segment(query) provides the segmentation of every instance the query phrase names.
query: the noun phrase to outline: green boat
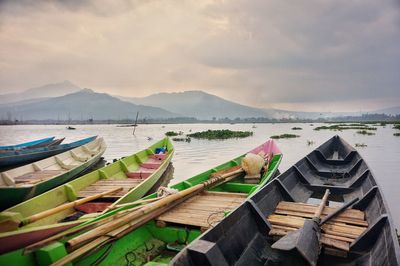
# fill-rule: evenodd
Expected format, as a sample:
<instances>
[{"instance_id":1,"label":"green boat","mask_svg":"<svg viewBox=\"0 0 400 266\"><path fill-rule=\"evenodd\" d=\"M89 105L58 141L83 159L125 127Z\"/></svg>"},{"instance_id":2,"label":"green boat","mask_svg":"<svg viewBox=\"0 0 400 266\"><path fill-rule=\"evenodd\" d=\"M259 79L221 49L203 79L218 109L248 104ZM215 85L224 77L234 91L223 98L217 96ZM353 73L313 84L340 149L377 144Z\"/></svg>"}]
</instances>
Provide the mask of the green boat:
<instances>
[{"instance_id":1,"label":"green boat","mask_svg":"<svg viewBox=\"0 0 400 266\"><path fill-rule=\"evenodd\" d=\"M184 246L200 236L203 231L217 223L243 202L249 196L253 194L266 184L277 174L282 155L274 140L270 140L249 152L256 154L262 151L270 155L267 163L262 173L259 183L255 184L245 183L243 175L237 176L225 183L221 183L177 204L166 212L158 214L156 218L145 222L139 227L122 236L111 237L105 245L90 251L72 261L74 265L166 265ZM78 236L82 236L83 231L40 248L36 249L29 248L29 253L21 249L0 256L0 264L31 265L50 265L67 256L71 250L67 246L66 241ZM212 177L219 176L239 168L245 155L243 155L170 187L183 192L195 187ZM88 232L86 227L122 214L137 205L131 205L107 212L101 216L80 225L70 230L82 228ZM139 201L150 201L159 197L155 192Z\"/></svg>"},{"instance_id":2,"label":"green boat","mask_svg":"<svg viewBox=\"0 0 400 266\"><path fill-rule=\"evenodd\" d=\"M104 167L82 176L74 180L6 210L0 213L0 250L0 254L14 250L36 242L69 228L77 225L100 214L112 205L139 199L145 195L160 179L170 163L174 152L173 146L168 138L164 138L146 149L121 159ZM28 221L30 217L61 206L79 199L85 199L112 190L119 190L98 199L60 211L33 222ZM19 227L9 229L6 225L16 220Z\"/></svg>"}]
</instances>

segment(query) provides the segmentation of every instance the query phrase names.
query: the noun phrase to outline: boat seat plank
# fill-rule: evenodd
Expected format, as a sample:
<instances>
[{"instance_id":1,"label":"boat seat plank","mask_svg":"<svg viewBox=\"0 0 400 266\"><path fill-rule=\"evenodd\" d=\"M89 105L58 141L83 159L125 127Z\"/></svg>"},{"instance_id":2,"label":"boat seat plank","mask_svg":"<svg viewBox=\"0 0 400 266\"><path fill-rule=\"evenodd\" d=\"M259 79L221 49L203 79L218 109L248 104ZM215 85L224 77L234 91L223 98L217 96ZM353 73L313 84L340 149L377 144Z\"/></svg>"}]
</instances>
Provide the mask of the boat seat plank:
<instances>
[{"instance_id":1,"label":"boat seat plank","mask_svg":"<svg viewBox=\"0 0 400 266\"><path fill-rule=\"evenodd\" d=\"M343 252L349 252L351 243L352 243L368 228L368 224L365 220L365 213L359 210L351 209L346 209L340 214L327 222L321 226L322 235L321 236L321 242L323 246L329 248ZM306 219L312 219L315 211L318 205L294 202L287 202L283 201L278 203L274 213L268 216L267 219L272 225L272 230L270 230L269 235L275 237L281 237L292 231L296 230L302 227ZM321 219L336 209L335 208L326 206L323 211Z\"/></svg>"},{"instance_id":2,"label":"boat seat plank","mask_svg":"<svg viewBox=\"0 0 400 266\"><path fill-rule=\"evenodd\" d=\"M142 180L126 178L128 179L102 179L81 190L77 193L79 198L80 197L86 197L110 190L116 188L122 187L123 189L122 190L106 196L104 197L120 197L124 195L131 189L135 187L142 182L140 181Z\"/></svg>"},{"instance_id":3,"label":"boat seat plank","mask_svg":"<svg viewBox=\"0 0 400 266\"><path fill-rule=\"evenodd\" d=\"M283 201L278 204L277 209L284 210L293 211L297 211L301 210L303 212L314 214L318 206L317 205L298 202L289 202ZM359 220L365 220L365 215L362 211L354 209L347 209L342 213L338 215L338 217L345 218L347 218ZM333 207L325 206L322 215L326 215L334 211L336 209Z\"/></svg>"},{"instance_id":4,"label":"boat seat plank","mask_svg":"<svg viewBox=\"0 0 400 266\"><path fill-rule=\"evenodd\" d=\"M246 200L247 194L241 193L213 192L207 191L209 192L203 192L179 205L167 212L161 215L157 219L158 221L194 226L202 228L208 228L223 219L225 215L233 210Z\"/></svg>"},{"instance_id":5,"label":"boat seat plank","mask_svg":"<svg viewBox=\"0 0 400 266\"><path fill-rule=\"evenodd\" d=\"M14 178L16 184L23 183L36 183L54 177L66 171L60 170L40 170L42 171L38 171L27 173L23 175L15 177Z\"/></svg>"}]
</instances>

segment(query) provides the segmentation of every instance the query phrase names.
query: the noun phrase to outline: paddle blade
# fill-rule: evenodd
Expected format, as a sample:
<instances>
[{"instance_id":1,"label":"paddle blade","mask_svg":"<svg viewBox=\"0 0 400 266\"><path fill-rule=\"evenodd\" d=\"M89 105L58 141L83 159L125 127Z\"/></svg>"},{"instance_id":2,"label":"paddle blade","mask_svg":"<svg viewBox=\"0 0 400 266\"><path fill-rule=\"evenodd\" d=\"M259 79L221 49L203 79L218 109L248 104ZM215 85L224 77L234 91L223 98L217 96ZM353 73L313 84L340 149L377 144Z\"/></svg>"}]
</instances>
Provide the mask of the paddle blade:
<instances>
[{"instance_id":1,"label":"paddle blade","mask_svg":"<svg viewBox=\"0 0 400 266\"><path fill-rule=\"evenodd\" d=\"M310 265L315 266L317 262L320 251L320 229L316 220L306 220L303 227L295 231L289 233L285 236L280 239L272 245L272 248L292 253L305 259L306 262Z\"/></svg>"}]
</instances>

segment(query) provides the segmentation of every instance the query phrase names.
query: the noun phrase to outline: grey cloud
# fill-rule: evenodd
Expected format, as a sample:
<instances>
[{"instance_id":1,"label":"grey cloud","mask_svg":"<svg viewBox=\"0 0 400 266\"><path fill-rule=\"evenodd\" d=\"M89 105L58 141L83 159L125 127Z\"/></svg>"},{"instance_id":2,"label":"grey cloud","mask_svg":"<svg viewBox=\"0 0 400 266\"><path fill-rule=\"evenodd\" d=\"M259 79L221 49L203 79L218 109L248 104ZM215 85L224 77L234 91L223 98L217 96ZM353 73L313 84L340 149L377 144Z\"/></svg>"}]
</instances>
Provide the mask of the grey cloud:
<instances>
[{"instance_id":1,"label":"grey cloud","mask_svg":"<svg viewBox=\"0 0 400 266\"><path fill-rule=\"evenodd\" d=\"M27 88L61 80L68 79L82 86L128 96L139 96L161 91L176 91L188 89L201 89L242 103L264 106L275 103L304 103L334 100L338 102L351 99L400 98L400 48L400 7L397 0L372 0L282 1L259 0L203 1L184 0L180 1L94 1L35 1L31 0L11 1L2 0L0 4L0 91Z\"/></svg>"}]
</instances>

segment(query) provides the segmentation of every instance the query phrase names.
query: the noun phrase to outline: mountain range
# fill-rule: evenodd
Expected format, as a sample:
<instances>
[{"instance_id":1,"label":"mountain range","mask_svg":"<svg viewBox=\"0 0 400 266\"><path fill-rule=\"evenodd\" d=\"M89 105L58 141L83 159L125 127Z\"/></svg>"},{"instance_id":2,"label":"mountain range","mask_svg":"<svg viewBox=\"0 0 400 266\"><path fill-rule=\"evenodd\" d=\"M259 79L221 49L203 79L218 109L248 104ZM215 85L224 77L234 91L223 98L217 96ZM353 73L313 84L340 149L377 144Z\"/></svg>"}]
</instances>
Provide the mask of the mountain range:
<instances>
[{"instance_id":1,"label":"mountain range","mask_svg":"<svg viewBox=\"0 0 400 266\"><path fill-rule=\"evenodd\" d=\"M306 119L329 118L341 116L358 116L363 113L341 113L297 112L284 110L256 108L237 103L200 91L191 91L167 93L159 93L144 97L125 97L103 93L99 93L89 89L82 89L68 81L60 83L50 84L34 88L18 93L0 95L0 120L8 119L29 120L44 120L49 119L56 120L85 120L89 119L100 120L107 120L134 119L138 111L141 118L148 118L161 119L181 117L191 117L204 120L227 118L231 119L252 117ZM400 114L400 106L376 111L372 113Z\"/></svg>"}]
</instances>

